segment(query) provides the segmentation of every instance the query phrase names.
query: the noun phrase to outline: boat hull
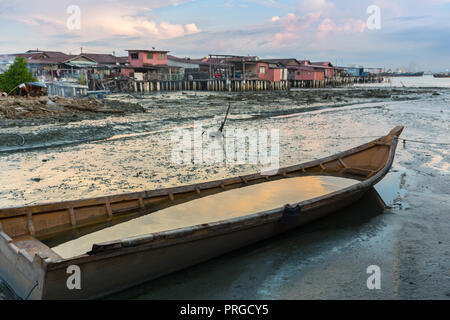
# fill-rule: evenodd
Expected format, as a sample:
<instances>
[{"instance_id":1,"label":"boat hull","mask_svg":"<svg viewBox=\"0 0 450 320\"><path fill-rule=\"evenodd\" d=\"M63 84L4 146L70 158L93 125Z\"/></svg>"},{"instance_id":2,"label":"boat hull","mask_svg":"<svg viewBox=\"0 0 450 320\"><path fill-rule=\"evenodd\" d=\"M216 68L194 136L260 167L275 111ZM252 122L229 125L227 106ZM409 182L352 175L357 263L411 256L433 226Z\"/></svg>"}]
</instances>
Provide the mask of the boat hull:
<instances>
[{"instance_id":1,"label":"boat hull","mask_svg":"<svg viewBox=\"0 0 450 320\"><path fill-rule=\"evenodd\" d=\"M415 73L392 73L384 74L385 76L392 77L423 77L424 73L425 72L419 72Z\"/></svg>"},{"instance_id":2,"label":"boat hull","mask_svg":"<svg viewBox=\"0 0 450 320\"><path fill-rule=\"evenodd\" d=\"M110 256L106 253L101 259L90 261L72 261L81 268L81 290L68 290L66 285L68 264L64 264L57 269L48 271L45 289L41 299L95 299L127 289L143 283L203 262L241 248L283 233L335 212L359 200L366 193L367 187L342 198L337 198L321 206L303 213L294 221L286 223L279 219L241 230L233 231L188 242L176 244L165 247L145 250L137 248L122 255Z\"/></svg>"}]
</instances>

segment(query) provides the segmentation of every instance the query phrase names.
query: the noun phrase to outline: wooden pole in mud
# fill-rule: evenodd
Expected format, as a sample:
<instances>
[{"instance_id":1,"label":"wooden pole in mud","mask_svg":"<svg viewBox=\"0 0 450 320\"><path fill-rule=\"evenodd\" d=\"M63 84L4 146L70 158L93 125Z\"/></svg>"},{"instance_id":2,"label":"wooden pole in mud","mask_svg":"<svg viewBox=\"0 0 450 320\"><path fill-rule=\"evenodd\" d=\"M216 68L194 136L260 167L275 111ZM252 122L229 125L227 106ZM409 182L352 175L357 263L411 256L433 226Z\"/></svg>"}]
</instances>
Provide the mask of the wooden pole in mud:
<instances>
[{"instance_id":1,"label":"wooden pole in mud","mask_svg":"<svg viewBox=\"0 0 450 320\"><path fill-rule=\"evenodd\" d=\"M229 102L229 104L226 114L225 118L219 130L219 131L223 133L224 127L226 123L229 113L231 109L231 102Z\"/></svg>"}]
</instances>

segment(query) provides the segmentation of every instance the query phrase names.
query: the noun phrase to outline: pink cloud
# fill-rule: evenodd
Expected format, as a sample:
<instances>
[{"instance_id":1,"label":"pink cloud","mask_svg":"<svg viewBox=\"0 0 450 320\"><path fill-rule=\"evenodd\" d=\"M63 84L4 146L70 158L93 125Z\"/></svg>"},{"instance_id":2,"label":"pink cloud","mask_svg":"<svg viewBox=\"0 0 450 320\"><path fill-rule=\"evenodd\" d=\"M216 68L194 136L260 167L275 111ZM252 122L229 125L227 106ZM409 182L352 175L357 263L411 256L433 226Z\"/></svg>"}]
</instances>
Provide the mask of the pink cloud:
<instances>
[{"instance_id":1,"label":"pink cloud","mask_svg":"<svg viewBox=\"0 0 450 320\"><path fill-rule=\"evenodd\" d=\"M345 33L363 33L366 27L366 23L362 20L348 19L341 21L338 24L329 18L325 18L318 27L316 35L320 38L324 38L327 34L332 33L336 33L340 34Z\"/></svg>"},{"instance_id":2,"label":"pink cloud","mask_svg":"<svg viewBox=\"0 0 450 320\"><path fill-rule=\"evenodd\" d=\"M328 18L325 18L319 26L318 25L317 31L319 35L321 37L334 30L336 30L337 27L334 21Z\"/></svg>"},{"instance_id":3,"label":"pink cloud","mask_svg":"<svg viewBox=\"0 0 450 320\"><path fill-rule=\"evenodd\" d=\"M74 33L78 35L84 42L94 41L100 38L119 36L141 37L157 39L175 38L200 32L200 30L195 23L180 24L164 20L159 23L154 15L143 15L142 12L149 12L153 9L166 5L177 5L186 1L183 0L168 0L165 4L161 4L156 0L150 0L145 3L147 7L142 7L139 2L131 1L125 5L115 1L110 1L107 6L103 3L90 3L87 6L87 1L80 0L80 13L81 21L79 30L69 30L66 23L69 16L66 12L66 7L60 3L55 6L48 4L46 9L41 6L35 6L32 2L27 0L11 14L4 18L17 21L26 25L35 27L36 32L40 31L48 37L55 35ZM0 13L0 17L6 16L4 13Z\"/></svg>"},{"instance_id":4,"label":"pink cloud","mask_svg":"<svg viewBox=\"0 0 450 320\"><path fill-rule=\"evenodd\" d=\"M275 43L277 43L279 45L287 44L293 39L296 37L296 34L291 32L284 32L282 33L277 33L275 36Z\"/></svg>"},{"instance_id":5,"label":"pink cloud","mask_svg":"<svg viewBox=\"0 0 450 320\"><path fill-rule=\"evenodd\" d=\"M289 43L293 39L299 36L306 30L310 28L310 26L318 20L322 12L316 12L314 13L310 13L306 15L301 17L297 17L294 13L290 13L285 16L281 18L277 16L272 18L272 21L282 27L283 31L279 32L275 34L275 45L285 45Z\"/></svg>"}]
</instances>

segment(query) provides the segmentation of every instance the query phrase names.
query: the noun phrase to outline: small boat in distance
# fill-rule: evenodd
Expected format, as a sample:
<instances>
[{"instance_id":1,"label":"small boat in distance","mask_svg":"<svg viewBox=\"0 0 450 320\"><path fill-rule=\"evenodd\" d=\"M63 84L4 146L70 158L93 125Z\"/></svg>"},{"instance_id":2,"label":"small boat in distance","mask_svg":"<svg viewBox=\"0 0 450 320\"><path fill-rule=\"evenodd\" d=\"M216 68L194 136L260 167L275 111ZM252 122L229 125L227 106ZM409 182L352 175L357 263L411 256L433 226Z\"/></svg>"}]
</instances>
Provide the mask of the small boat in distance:
<instances>
[{"instance_id":1,"label":"small boat in distance","mask_svg":"<svg viewBox=\"0 0 450 320\"><path fill-rule=\"evenodd\" d=\"M416 72L414 73L410 72L406 72L404 73L387 73L383 74L383 76L392 77L422 77L424 74L424 72Z\"/></svg>"},{"instance_id":2,"label":"small boat in distance","mask_svg":"<svg viewBox=\"0 0 450 320\"><path fill-rule=\"evenodd\" d=\"M398 125L385 136L349 150L320 159L283 168L274 175L267 175L259 173L184 186L88 199L12 208L0 209L0 276L19 297L27 299L91 299L100 298L199 263L290 230L339 210L357 201L388 173L393 163L397 144L404 127ZM347 178L354 181L319 195L312 193L308 198L299 192L281 200L290 204L251 207L243 215L224 218L220 214L218 206L231 206L231 201L221 204L210 200L209 215L213 220L178 226L168 223L161 230L105 242L91 242L89 251L64 258L51 248L112 227L148 215L159 215L164 218L164 209L172 209L171 215L189 212L176 209L179 205L246 188L256 187L264 193L257 197L248 197L250 201L257 202L271 197L272 193L269 184L283 181L293 186L298 177L327 177ZM81 287L80 291L69 285L78 272ZM196 211L188 213L201 216Z\"/></svg>"},{"instance_id":3,"label":"small boat in distance","mask_svg":"<svg viewBox=\"0 0 450 320\"><path fill-rule=\"evenodd\" d=\"M450 78L450 73L440 73L436 74L433 74L433 77L436 78Z\"/></svg>"}]
</instances>

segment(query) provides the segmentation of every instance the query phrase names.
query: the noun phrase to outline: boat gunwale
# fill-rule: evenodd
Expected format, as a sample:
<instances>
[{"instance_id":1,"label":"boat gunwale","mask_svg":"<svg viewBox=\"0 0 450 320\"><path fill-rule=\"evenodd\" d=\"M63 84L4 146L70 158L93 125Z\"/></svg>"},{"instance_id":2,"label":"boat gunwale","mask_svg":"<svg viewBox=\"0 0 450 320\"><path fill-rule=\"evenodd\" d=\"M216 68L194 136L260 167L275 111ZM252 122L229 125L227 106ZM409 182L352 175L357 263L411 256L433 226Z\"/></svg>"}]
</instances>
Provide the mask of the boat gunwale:
<instances>
[{"instance_id":1,"label":"boat gunwale","mask_svg":"<svg viewBox=\"0 0 450 320\"><path fill-rule=\"evenodd\" d=\"M264 211L243 216L214 222L186 227L154 233L150 233L130 238L124 238L103 243L93 244L93 250L85 254L65 259L54 261L46 261L48 270L53 270L65 267L66 265L74 263L85 263L112 257L135 253L136 252L159 248L208 238L231 232L255 227L259 225L280 220L283 216L284 207ZM331 161L338 159L344 154L354 154L363 151L384 139L391 137L389 152L387 156L385 164L374 175L351 186L314 198L291 204L295 206L299 205L303 213L321 206L324 202L328 201L339 200L343 197L367 190L382 179L388 172L392 166L399 137L403 129L401 126L397 126L387 135L362 145L334 155L321 159L308 162L315 164L324 159L332 159ZM280 170L293 168L300 169L309 163L306 163L280 169Z\"/></svg>"}]
</instances>

